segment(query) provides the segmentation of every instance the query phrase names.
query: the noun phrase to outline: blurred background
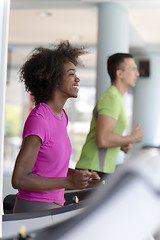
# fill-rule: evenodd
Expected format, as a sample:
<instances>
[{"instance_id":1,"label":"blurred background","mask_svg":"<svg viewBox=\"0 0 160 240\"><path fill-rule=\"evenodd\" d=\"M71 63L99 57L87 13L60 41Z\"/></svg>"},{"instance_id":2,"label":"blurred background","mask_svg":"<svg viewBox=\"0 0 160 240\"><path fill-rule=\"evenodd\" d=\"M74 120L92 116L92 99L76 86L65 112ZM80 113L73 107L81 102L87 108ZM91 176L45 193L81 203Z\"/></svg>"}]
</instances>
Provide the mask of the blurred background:
<instances>
[{"instance_id":1,"label":"blurred background","mask_svg":"<svg viewBox=\"0 0 160 240\"><path fill-rule=\"evenodd\" d=\"M11 0L9 27L8 62L5 112L5 137L4 160L4 184L3 197L12 192L14 192L10 184L10 180L15 160L21 144L21 136L24 122L33 106L31 97L26 93L23 85L19 80L19 70L28 55L35 47L40 46L47 47L62 40L69 40L73 45L84 46L89 50L89 54L82 57L82 61L85 66L77 68L77 74L80 79L78 99L69 99L65 107L65 109L69 117L68 131L72 144L72 151L70 167L74 167L79 158L82 147L89 129L92 113L97 97L97 86L98 82L97 69L98 42L99 36L99 8L101 3L110 3L119 4L124 7L128 17L128 33L127 37L128 41L128 49L135 57L140 72L142 81L139 89L144 89L147 80L154 79L151 73L153 68L157 75L153 75L157 82L160 82L159 63L160 47L160 1L153 0L149 1L137 0L102 1L80 0L69 1L67 0L48 0L44 1L40 0ZM125 94L124 98L128 116L128 126L126 133L130 132L135 122L132 114L135 113L135 107L139 98L135 89L131 89ZM156 128L155 132L159 132L156 140L149 142L148 140L141 144L159 145L160 141L160 118L158 114L156 125L152 122L147 129L152 128L154 124ZM148 93L141 90L140 99L144 96L143 109L133 115L138 116L147 106ZM119 24L114 31L117 42L121 34L119 31ZM150 66L150 73L146 72L146 68L142 68L144 62ZM126 157L120 154L118 164L122 163ZM142 115L147 117L154 114L147 112ZM152 95L148 98L153 99L154 92L149 86ZM106 69L106 76L105 82L109 81ZM157 104L154 111L159 112ZM102 28L106 28L105 21ZM155 69L154 61L157 64ZM155 101L159 103L159 99Z\"/></svg>"}]
</instances>

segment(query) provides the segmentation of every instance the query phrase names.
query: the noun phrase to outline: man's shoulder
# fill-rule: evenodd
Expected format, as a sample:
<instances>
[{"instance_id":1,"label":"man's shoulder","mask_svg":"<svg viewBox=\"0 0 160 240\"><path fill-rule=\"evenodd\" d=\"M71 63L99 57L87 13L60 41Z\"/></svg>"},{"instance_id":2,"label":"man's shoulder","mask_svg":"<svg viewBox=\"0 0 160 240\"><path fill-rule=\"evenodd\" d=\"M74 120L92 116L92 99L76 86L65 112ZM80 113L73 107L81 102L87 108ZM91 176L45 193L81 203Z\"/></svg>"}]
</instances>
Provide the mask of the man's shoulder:
<instances>
[{"instance_id":1,"label":"man's shoulder","mask_svg":"<svg viewBox=\"0 0 160 240\"><path fill-rule=\"evenodd\" d=\"M112 101L113 99L117 99L118 97L118 96L114 88L115 87L110 86L100 97L98 102L105 101Z\"/></svg>"}]
</instances>

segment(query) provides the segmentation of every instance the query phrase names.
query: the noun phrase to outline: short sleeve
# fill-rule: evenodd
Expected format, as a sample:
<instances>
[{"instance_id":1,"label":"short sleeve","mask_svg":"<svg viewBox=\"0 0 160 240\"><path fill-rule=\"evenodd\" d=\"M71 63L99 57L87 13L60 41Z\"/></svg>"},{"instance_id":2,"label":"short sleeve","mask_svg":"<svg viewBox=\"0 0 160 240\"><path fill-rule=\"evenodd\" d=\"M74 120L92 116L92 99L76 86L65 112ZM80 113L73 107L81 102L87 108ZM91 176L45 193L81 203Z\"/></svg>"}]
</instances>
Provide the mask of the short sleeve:
<instances>
[{"instance_id":1,"label":"short sleeve","mask_svg":"<svg viewBox=\"0 0 160 240\"><path fill-rule=\"evenodd\" d=\"M31 116L28 117L25 123L23 133L23 139L27 137L27 136L34 135L38 136L40 139L41 137L42 143L45 141L46 137L46 128L47 128L45 119L40 115L37 114L35 117L35 115Z\"/></svg>"},{"instance_id":2,"label":"short sleeve","mask_svg":"<svg viewBox=\"0 0 160 240\"><path fill-rule=\"evenodd\" d=\"M120 112L121 106L120 108L121 103L117 96L112 94L108 94L107 96L103 96L99 99L98 106L98 114L105 115L109 116L117 120Z\"/></svg>"}]
</instances>

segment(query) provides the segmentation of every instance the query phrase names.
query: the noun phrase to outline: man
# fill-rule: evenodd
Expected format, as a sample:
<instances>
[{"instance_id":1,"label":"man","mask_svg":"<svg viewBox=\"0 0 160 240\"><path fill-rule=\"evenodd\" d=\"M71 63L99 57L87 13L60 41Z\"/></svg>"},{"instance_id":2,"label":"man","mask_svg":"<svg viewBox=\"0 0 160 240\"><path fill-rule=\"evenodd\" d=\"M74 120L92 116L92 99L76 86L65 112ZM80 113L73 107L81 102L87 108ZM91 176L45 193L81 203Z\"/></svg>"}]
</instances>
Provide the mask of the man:
<instances>
[{"instance_id":1,"label":"man","mask_svg":"<svg viewBox=\"0 0 160 240\"><path fill-rule=\"evenodd\" d=\"M108 58L107 65L109 75L111 79L111 86L102 94L97 103L93 111L93 114L89 132L82 150L80 158L76 166L77 169L86 169L93 170L97 171L102 179L105 174L109 174L114 172L116 165L118 153L120 149L126 153L131 149L132 143L136 143L142 141L143 137L143 132L138 123L129 136L121 136L126 128L127 124L126 112L123 101L123 96L128 89L135 87L136 81L139 74L138 70L132 55L124 53L116 53Z\"/></svg>"}]
</instances>

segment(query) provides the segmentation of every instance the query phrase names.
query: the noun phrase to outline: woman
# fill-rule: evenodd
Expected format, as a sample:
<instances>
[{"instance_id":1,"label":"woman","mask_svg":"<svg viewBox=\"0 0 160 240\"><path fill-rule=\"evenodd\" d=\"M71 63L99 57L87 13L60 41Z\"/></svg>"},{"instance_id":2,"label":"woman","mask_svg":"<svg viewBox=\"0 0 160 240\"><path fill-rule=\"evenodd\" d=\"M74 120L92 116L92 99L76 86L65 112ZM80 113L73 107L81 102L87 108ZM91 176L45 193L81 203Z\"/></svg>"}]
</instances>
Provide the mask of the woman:
<instances>
[{"instance_id":1,"label":"woman","mask_svg":"<svg viewBox=\"0 0 160 240\"><path fill-rule=\"evenodd\" d=\"M67 40L59 44L56 48L50 49L40 47L35 49L30 57L24 64L20 70L20 79L25 85L26 91L30 92L34 99L35 103L35 107L29 115L25 123L23 131L23 139L21 148L17 157L13 173L12 180L13 188L18 189L14 209L14 213L21 212L27 212L36 211L54 208L64 204L64 192L65 188L76 189L83 189L89 185L93 186L99 179L98 175L94 172L90 172L86 170L79 171L74 169L68 169L71 152L71 144L67 132L68 117L63 108L68 98L76 98L78 93L78 87L79 79L76 74L76 67L79 63L79 56L86 53L84 49L71 46Z\"/></svg>"}]
</instances>

